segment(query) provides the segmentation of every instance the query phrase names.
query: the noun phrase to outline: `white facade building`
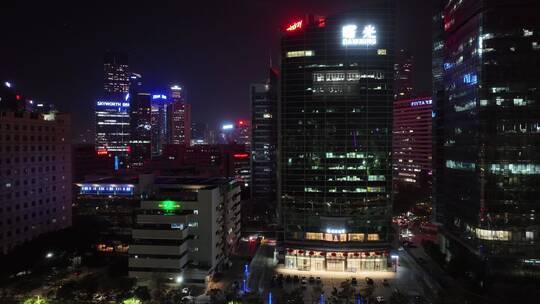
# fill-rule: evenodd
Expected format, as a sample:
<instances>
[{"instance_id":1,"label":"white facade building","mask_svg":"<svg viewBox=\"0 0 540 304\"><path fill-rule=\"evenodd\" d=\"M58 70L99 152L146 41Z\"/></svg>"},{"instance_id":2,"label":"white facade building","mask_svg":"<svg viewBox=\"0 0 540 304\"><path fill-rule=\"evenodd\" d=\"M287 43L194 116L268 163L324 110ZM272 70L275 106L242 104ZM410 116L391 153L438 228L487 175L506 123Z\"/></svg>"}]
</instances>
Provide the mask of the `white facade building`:
<instances>
[{"instance_id":1,"label":"white facade building","mask_svg":"<svg viewBox=\"0 0 540 304\"><path fill-rule=\"evenodd\" d=\"M240 234L240 188L238 183L232 179L218 178L203 179L199 178L159 177L154 178L151 174L140 176L141 191L143 198L136 220L136 225L133 230L133 242L129 249L129 276L141 279L165 278L178 283L203 284L217 271L227 264L231 252L236 247Z\"/></svg>"}]
</instances>

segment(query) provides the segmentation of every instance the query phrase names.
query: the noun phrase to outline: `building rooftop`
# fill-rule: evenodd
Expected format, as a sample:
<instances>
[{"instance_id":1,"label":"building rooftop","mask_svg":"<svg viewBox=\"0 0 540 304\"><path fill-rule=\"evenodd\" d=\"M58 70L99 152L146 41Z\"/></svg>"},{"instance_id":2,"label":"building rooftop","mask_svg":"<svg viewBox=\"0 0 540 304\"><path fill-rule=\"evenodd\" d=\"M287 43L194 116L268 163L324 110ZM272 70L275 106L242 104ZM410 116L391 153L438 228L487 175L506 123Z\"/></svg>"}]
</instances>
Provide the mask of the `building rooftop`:
<instances>
[{"instance_id":1,"label":"building rooftop","mask_svg":"<svg viewBox=\"0 0 540 304\"><path fill-rule=\"evenodd\" d=\"M80 183L81 184L131 184L136 185L140 182L138 176L115 177L109 177L111 176L107 177L97 178L92 179L88 179Z\"/></svg>"},{"instance_id":2,"label":"building rooftop","mask_svg":"<svg viewBox=\"0 0 540 304\"><path fill-rule=\"evenodd\" d=\"M212 188L234 181L232 178L218 177L200 178L202 177L189 177L161 176L155 178L154 184L159 185L166 185L185 186L194 187L192 186L203 188Z\"/></svg>"}]
</instances>

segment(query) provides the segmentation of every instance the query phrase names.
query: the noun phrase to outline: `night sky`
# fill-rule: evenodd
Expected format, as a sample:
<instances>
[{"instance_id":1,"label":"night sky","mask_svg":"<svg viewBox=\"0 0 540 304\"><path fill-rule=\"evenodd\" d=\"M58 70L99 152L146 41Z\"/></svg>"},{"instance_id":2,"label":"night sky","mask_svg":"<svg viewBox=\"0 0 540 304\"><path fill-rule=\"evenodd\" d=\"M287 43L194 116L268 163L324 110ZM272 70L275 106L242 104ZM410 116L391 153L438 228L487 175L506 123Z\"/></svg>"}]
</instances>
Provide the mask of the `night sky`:
<instances>
[{"instance_id":1,"label":"night sky","mask_svg":"<svg viewBox=\"0 0 540 304\"><path fill-rule=\"evenodd\" d=\"M1 1L0 9L0 80L10 80L29 98L55 104L58 109L74 113L74 137L87 128L92 129L94 100L102 93L102 71L103 55L106 50L120 50L129 53L130 71L142 74L146 90L150 92L165 92L170 83L181 83L188 91L188 100L193 106L193 121L203 121L214 127L224 120L250 117L249 84L265 80L271 55L275 66L279 63L279 35L284 25L308 13L328 15L349 9L362 0L349 1L331 0L294 0L132 1L110 0L103 1ZM425 0L398 0L397 48L408 48L415 57L416 70L414 81L417 92L429 92L431 87L431 3Z\"/></svg>"}]
</instances>

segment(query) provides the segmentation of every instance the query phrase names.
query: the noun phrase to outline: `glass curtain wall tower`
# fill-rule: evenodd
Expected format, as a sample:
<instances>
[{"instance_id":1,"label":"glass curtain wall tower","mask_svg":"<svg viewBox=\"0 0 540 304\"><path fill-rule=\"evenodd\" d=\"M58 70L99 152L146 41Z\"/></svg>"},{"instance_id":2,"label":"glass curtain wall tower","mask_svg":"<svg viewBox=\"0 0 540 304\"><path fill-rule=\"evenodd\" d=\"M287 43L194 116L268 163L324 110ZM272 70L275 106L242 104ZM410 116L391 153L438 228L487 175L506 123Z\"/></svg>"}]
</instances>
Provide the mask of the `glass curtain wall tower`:
<instances>
[{"instance_id":1,"label":"glass curtain wall tower","mask_svg":"<svg viewBox=\"0 0 540 304\"><path fill-rule=\"evenodd\" d=\"M292 269L342 271L387 270L391 208L392 120L394 69L394 23L395 1L380 1L373 5L359 4L358 10L330 17L311 16L298 20L286 28L282 40L282 61L280 113L280 175L279 179L281 218L284 226L285 266Z\"/></svg>"},{"instance_id":2,"label":"glass curtain wall tower","mask_svg":"<svg viewBox=\"0 0 540 304\"><path fill-rule=\"evenodd\" d=\"M522 0L504 1L448 0L443 9L443 82L445 91L437 101L437 108L443 115L437 119L437 124L445 130L438 134L438 142L443 160L436 169L438 217L444 224L445 232L444 251L451 256L457 252L455 244L460 245L486 262L488 270L496 271L506 269L503 273L508 274L517 269L529 269L537 265L540 258L539 241L540 219L536 214L540 208L540 37L539 2Z\"/></svg>"}]
</instances>

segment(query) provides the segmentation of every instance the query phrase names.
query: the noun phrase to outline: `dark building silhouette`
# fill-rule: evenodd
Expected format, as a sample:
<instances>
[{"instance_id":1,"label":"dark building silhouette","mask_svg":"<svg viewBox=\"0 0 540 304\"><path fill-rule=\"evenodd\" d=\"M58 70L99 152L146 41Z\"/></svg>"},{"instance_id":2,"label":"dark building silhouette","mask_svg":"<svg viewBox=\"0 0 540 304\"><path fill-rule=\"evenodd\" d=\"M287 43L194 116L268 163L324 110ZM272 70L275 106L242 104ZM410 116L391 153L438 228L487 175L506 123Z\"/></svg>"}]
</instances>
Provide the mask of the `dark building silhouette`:
<instances>
[{"instance_id":1,"label":"dark building silhouette","mask_svg":"<svg viewBox=\"0 0 540 304\"><path fill-rule=\"evenodd\" d=\"M413 77L414 61L413 57L407 50L401 49L396 55L396 63L394 64L395 80L395 96L396 100L410 99L414 97Z\"/></svg>"},{"instance_id":2,"label":"dark building silhouette","mask_svg":"<svg viewBox=\"0 0 540 304\"><path fill-rule=\"evenodd\" d=\"M274 68L270 68L269 72L269 76L266 83L256 84L251 85L252 121L252 134L251 181L251 197L258 213L274 216L276 212L277 198L277 160L278 104L278 73Z\"/></svg>"}]
</instances>

